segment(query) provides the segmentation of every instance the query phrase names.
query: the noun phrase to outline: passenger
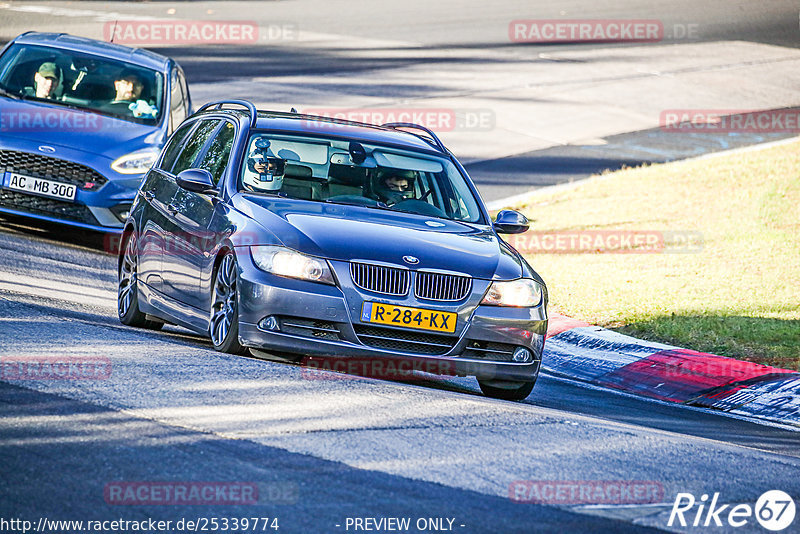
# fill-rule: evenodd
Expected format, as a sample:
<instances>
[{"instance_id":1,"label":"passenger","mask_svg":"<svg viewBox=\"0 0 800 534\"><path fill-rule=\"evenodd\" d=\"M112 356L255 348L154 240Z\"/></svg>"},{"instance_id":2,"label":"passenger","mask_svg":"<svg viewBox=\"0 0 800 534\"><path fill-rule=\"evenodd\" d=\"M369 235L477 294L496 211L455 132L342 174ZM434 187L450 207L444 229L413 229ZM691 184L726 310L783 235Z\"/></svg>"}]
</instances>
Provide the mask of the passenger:
<instances>
[{"instance_id":1,"label":"passenger","mask_svg":"<svg viewBox=\"0 0 800 534\"><path fill-rule=\"evenodd\" d=\"M24 89L26 96L34 96L38 98L53 99L57 99L56 94L62 79L61 69L54 62L46 62L42 64L34 75L34 87L27 87Z\"/></svg>"}]
</instances>

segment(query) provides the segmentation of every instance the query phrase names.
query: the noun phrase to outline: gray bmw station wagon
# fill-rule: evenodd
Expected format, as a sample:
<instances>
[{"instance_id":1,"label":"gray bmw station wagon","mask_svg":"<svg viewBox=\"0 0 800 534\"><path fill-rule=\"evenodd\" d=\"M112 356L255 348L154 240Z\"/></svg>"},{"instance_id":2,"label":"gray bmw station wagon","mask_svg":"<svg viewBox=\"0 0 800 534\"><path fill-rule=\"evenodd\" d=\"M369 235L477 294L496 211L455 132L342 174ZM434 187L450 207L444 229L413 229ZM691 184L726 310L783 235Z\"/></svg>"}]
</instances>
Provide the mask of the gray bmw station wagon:
<instances>
[{"instance_id":1,"label":"gray bmw station wagon","mask_svg":"<svg viewBox=\"0 0 800 534\"><path fill-rule=\"evenodd\" d=\"M251 348L301 356L403 360L426 372L476 377L484 394L517 401L529 395L538 376L547 326L547 292L543 280L499 234L525 232L529 223L523 215L505 209L493 221L463 167L431 130L410 123L372 125L293 113L260 112L248 101L222 101L205 105L178 128L143 181L124 229L120 250L118 304L119 318L124 324L156 329L167 321L209 336L216 349L237 354Z\"/></svg>"}]
</instances>

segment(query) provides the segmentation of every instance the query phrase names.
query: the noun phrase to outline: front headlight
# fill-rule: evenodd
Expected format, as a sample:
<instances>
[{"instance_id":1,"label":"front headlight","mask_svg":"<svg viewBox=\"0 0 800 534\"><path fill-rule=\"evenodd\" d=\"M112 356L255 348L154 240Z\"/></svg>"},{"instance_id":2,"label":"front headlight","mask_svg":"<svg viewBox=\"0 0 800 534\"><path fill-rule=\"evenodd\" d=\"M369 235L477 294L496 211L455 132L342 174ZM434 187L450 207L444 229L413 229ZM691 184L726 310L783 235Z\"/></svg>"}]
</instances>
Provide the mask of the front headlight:
<instances>
[{"instance_id":1,"label":"front headlight","mask_svg":"<svg viewBox=\"0 0 800 534\"><path fill-rule=\"evenodd\" d=\"M133 152L122 156L117 159L111 164L111 168L117 172L123 174L142 174L148 171L153 164L157 159L160 153L160 149L152 147Z\"/></svg>"},{"instance_id":2,"label":"front headlight","mask_svg":"<svg viewBox=\"0 0 800 534\"><path fill-rule=\"evenodd\" d=\"M306 255L282 246L250 246L251 255L258 268L270 273L281 276L335 285L334 279L330 268L326 260Z\"/></svg>"},{"instance_id":3,"label":"front headlight","mask_svg":"<svg viewBox=\"0 0 800 534\"><path fill-rule=\"evenodd\" d=\"M487 305L498 306L531 307L538 305L541 301L542 297L542 288L537 282L531 279L523 278L517 280L507 281L494 281L480 304Z\"/></svg>"}]
</instances>

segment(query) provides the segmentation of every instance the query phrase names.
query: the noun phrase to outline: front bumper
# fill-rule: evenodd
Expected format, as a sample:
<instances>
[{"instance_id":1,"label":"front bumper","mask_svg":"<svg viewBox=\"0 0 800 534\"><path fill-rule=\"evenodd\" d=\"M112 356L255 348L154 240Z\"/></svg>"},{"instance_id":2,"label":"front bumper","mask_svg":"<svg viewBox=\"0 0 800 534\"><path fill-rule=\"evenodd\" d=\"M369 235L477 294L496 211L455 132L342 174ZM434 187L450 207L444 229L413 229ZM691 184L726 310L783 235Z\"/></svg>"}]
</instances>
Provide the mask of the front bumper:
<instances>
[{"instance_id":1,"label":"front bumper","mask_svg":"<svg viewBox=\"0 0 800 534\"><path fill-rule=\"evenodd\" d=\"M340 285L333 286L280 277L259 270L253 263L247 247L237 248L239 270L239 335L241 344L251 347L307 355L371 360L384 358L409 360L415 368L441 374L476 377L486 380L531 381L539 372L547 324L545 304L532 308L517 308L484 306L478 305L490 282L475 280L472 294L460 303L419 302L410 297L395 299L361 290L351 284L346 262L330 262ZM455 312L458 318L455 333L445 335L380 326L362 322L360 318L361 304L366 300ZM521 346L528 349L531 355L530 361L516 362L512 360L513 351ZM269 329L262 321L268 317L274 317L277 328Z\"/></svg>"},{"instance_id":2,"label":"front bumper","mask_svg":"<svg viewBox=\"0 0 800 534\"><path fill-rule=\"evenodd\" d=\"M25 139L8 138L0 142L0 159L4 166L0 174L0 213L24 217L105 232L121 232L125 222L116 214L128 210L144 175L122 175L110 168L111 160L76 149L60 147L56 154L43 154L37 150L37 144ZM67 201L10 189L9 184L11 172L78 186L74 201ZM98 183L94 188L85 188L84 183Z\"/></svg>"}]
</instances>

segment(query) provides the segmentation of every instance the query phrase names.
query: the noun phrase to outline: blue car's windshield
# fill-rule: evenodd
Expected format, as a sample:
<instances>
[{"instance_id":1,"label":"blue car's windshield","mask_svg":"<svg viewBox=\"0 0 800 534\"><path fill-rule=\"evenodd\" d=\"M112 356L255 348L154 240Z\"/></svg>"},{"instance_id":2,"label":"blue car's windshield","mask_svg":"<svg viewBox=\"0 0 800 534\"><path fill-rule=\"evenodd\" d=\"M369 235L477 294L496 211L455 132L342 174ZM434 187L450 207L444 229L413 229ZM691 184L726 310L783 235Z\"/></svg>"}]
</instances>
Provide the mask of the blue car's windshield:
<instances>
[{"instance_id":1,"label":"blue car's windshield","mask_svg":"<svg viewBox=\"0 0 800 534\"><path fill-rule=\"evenodd\" d=\"M8 94L25 99L37 100L89 110L130 121L156 125L161 119L164 88L163 75L151 69L104 57L43 46L13 44L0 58L0 88Z\"/></svg>"},{"instance_id":2,"label":"blue car's windshield","mask_svg":"<svg viewBox=\"0 0 800 534\"><path fill-rule=\"evenodd\" d=\"M315 137L304 137L255 132L249 139L239 183L240 191L264 194L273 194L307 200L350 204L399 211L468 222L481 222L483 217L476 200L466 181L452 162L443 157L386 146Z\"/></svg>"}]
</instances>

